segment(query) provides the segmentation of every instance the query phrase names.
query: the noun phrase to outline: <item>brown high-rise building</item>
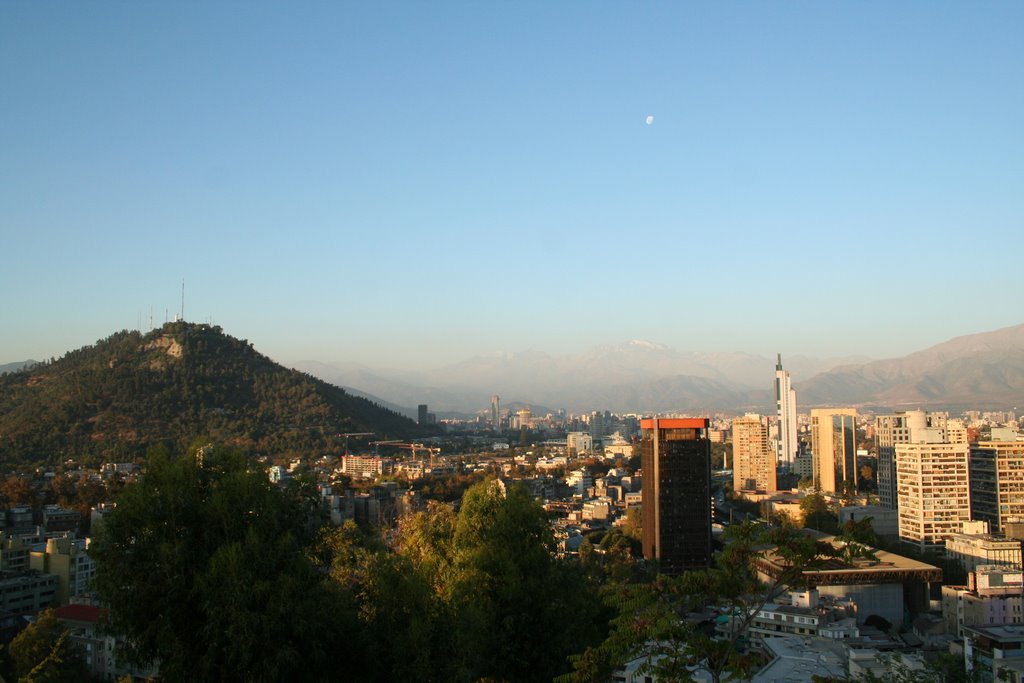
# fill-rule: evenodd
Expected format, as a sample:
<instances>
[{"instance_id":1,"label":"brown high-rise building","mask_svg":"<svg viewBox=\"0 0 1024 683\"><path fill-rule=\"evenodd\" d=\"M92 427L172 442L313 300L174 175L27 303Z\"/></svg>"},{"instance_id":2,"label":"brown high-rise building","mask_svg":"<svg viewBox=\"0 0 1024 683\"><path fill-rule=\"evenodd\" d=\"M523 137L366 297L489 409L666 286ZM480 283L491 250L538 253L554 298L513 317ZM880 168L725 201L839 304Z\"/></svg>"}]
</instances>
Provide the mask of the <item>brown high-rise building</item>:
<instances>
[{"instance_id":1,"label":"brown high-rise building","mask_svg":"<svg viewBox=\"0 0 1024 683\"><path fill-rule=\"evenodd\" d=\"M777 490L776 451L769 446L768 427L760 416L755 414L748 414L743 417L734 419L732 423L733 469L733 491L758 491L773 492Z\"/></svg>"},{"instance_id":2,"label":"brown high-rise building","mask_svg":"<svg viewBox=\"0 0 1024 683\"><path fill-rule=\"evenodd\" d=\"M642 437L640 443L643 509L643 551L645 559L658 559L662 573L677 574L687 570L708 568L711 562L711 543L710 442L708 435L709 420L705 418L654 418L641 421Z\"/></svg>"},{"instance_id":3,"label":"brown high-rise building","mask_svg":"<svg viewBox=\"0 0 1024 683\"><path fill-rule=\"evenodd\" d=\"M857 477L856 448L856 410L852 408L824 408L811 410L811 430L814 476L814 485L820 492L840 494L844 493L844 483L848 482L856 492Z\"/></svg>"}]
</instances>

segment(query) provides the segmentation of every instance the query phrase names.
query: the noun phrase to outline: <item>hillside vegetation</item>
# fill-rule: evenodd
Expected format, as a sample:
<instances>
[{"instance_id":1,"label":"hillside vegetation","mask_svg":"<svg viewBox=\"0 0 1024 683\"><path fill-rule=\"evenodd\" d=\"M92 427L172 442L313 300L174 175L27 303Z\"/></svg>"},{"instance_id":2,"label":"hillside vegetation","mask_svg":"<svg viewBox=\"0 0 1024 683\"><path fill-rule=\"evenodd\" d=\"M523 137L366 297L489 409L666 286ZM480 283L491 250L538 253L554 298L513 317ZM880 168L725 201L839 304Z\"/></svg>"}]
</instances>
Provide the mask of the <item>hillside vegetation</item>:
<instances>
[{"instance_id":1,"label":"hillside vegetation","mask_svg":"<svg viewBox=\"0 0 1024 683\"><path fill-rule=\"evenodd\" d=\"M254 350L251 343L225 335L217 326L175 322L145 335L135 331L121 331L96 343L22 371L0 376L0 466L7 468L32 464L51 464L70 458L131 460L158 443L181 448L199 434L236 446L246 453L273 455L292 453L313 454L337 453L340 445L333 435L345 432L373 432L380 438L407 438L420 432L413 421L301 372L282 367Z\"/></svg>"}]
</instances>

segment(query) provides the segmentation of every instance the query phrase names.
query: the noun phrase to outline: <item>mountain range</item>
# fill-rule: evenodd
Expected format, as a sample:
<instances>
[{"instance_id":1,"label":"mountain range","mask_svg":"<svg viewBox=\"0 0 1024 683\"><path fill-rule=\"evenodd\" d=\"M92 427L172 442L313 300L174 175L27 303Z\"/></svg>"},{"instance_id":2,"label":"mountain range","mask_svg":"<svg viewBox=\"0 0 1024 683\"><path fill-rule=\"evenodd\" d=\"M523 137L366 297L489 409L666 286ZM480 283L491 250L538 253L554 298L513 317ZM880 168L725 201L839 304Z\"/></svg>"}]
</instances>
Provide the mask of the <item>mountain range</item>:
<instances>
[{"instance_id":1,"label":"mountain range","mask_svg":"<svg viewBox=\"0 0 1024 683\"><path fill-rule=\"evenodd\" d=\"M774 407L773 385L776 359L744 353L679 351L654 343L634 340L617 346L599 346L579 355L553 356L537 351L481 356L437 369L410 373L375 369L359 364L306 361L296 365L301 370L404 412L423 402L438 414L470 414L486 410L494 393L506 401L559 407L574 412L605 410L627 413L741 411L771 411ZM962 336L901 358L873 361L863 357L816 359L799 356L783 357L783 366L791 373L800 406L844 405L900 409L919 406L935 409L999 409L1024 404L1024 324L991 332Z\"/></svg>"}]
</instances>

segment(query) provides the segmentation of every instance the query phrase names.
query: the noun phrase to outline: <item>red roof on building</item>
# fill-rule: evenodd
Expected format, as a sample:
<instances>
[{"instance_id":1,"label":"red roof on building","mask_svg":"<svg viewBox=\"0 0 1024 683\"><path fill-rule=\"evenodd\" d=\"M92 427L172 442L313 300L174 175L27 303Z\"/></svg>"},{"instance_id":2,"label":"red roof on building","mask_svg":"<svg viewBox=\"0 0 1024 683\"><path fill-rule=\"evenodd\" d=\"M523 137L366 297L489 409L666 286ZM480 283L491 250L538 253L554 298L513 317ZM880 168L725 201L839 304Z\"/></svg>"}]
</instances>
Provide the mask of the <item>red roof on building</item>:
<instances>
[{"instance_id":1,"label":"red roof on building","mask_svg":"<svg viewBox=\"0 0 1024 683\"><path fill-rule=\"evenodd\" d=\"M656 421L658 429L705 429L709 427L709 418L649 418L640 420L641 429L654 429Z\"/></svg>"},{"instance_id":2,"label":"red roof on building","mask_svg":"<svg viewBox=\"0 0 1024 683\"><path fill-rule=\"evenodd\" d=\"M88 605L71 604L58 607L54 611L55 616L60 619L83 622L97 622L105 611L101 608Z\"/></svg>"}]
</instances>

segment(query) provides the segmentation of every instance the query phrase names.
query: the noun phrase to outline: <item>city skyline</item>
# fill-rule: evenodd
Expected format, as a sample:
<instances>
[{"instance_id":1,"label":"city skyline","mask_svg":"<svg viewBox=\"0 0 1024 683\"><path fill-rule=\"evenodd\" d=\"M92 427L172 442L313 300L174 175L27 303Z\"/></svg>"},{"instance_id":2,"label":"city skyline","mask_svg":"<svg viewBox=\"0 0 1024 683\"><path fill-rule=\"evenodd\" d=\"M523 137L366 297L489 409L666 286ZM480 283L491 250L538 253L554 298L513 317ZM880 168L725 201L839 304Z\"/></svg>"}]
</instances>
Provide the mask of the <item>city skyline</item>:
<instances>
[{"instance_id":1,"label":"city skyline","mask_svg":"<svg viewBox=\"0 0 1024 683\"><path fill-rule=\"evenodd\" d=\"M87 5L0 4L0 81L6 100L0 115L2 234L7 257L0 273L0 363L59 356L117 331L157 324L179 312L183 279L185 319L216 324L286 365L309 359L399 368L434 367L476 356L533 349L557 355L640 338L683 351L740 351L760 355L895 358L956 337L1019 324L1012 296L1024 281L1013 259L1023 241L1024 93L1013 85L1024 67L1024 6L913 3L857 6L697 4L515 6L346 4L137 6L100 2ZM664 313L660 302L671 297L704 303L701 323ZM915 296L912 321L905 307L882 305L894 297Z\"/></svg>"}]
</instances>

